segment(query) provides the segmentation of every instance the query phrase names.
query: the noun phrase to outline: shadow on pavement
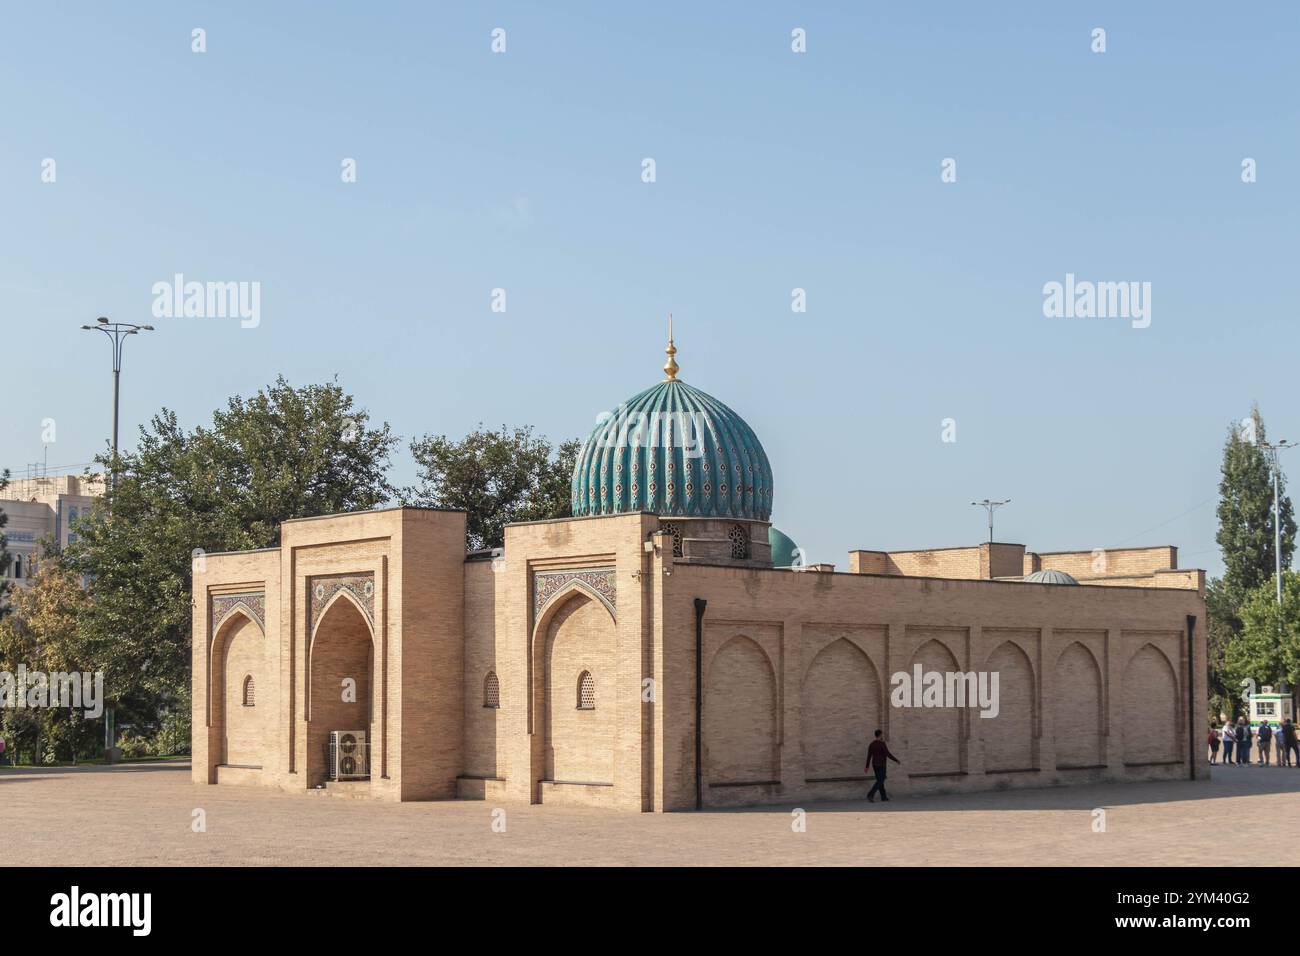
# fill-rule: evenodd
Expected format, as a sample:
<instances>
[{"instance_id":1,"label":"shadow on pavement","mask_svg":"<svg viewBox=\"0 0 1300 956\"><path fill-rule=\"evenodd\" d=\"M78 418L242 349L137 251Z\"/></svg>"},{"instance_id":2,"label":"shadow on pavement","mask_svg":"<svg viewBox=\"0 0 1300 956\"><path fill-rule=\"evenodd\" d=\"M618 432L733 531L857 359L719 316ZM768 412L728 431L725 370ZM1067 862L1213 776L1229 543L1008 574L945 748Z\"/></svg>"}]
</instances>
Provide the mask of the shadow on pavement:
<instances>
[{"instance_id":1,"label":"shadow on pavement","mask_svg":"<svg viewBox=\"0 0 1300 956\"><path fill-rule=\"evenodd\" d=\"M789 813L792 807L801 807L811 812L885 812L1037 811L1088 810L1100 807L1169 803L1300 792L1300 768L1252 767L1213 767L1211 779L1135 782L1107 782L1082 785L985 791L974 793L909 796L897 792L886 804L864 800L790 803L757 807L720 808L706 809L703 813Z\"/></svg>"}]
</instances>

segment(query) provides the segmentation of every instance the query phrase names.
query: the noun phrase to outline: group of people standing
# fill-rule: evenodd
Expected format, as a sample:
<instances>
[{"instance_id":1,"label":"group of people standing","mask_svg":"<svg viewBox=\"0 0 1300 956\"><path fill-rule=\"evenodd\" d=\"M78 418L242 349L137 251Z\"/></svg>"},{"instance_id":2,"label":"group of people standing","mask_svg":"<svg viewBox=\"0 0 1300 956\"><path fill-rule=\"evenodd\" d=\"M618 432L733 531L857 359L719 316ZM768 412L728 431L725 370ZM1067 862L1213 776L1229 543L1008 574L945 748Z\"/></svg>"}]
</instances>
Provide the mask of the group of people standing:
<instances>
[{"instance_id":1,"label":"group of people standing","mask_svg":"<svg viewBox=\"0 0 1300 956\"><path fill-rule=\"evenodd\" d=\"M1219 752L1222 747L1224 765L1250 765L1252 746L1258 752L1257 762L1259 766L1270 766L1275 751L1277 766L1300 766L1300 738L1295 725L1290 718L1284 718L1280 724L1271 726L1267 720L1261 720L1258 730L1253 729L1244 716L1234 724L1227 722L1221 729L1217 722L1211 725L1208 736L1211 764L1217 764Z\"/></svg>"}]
</instances>

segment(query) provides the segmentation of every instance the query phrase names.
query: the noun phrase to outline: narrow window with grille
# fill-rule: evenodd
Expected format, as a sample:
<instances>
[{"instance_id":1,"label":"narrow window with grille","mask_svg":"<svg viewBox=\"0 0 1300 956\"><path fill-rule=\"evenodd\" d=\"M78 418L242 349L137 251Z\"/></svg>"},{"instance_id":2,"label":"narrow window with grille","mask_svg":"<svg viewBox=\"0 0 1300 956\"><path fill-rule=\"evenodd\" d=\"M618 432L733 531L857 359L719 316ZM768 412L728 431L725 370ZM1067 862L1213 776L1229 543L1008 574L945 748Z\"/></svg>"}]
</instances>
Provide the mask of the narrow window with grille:
<instances>
[{"instance_id":1,"label":"narrow window with grille","mask_svg":"<svg viewBox=\"0 0 1300 956\"><path fill-rule=\"evenodd\" d=\"M736 559L749 559L749 537L744 526L734 525L729 532L729 538L731 545L731 558Z\"/></svg>"},{"instance_id":2,"label":"narrow window with grille","mask_svg":"<svg viewBox=\"0 0 1300 956\"><path fill-rule=\"evenodd\" d=\"M595 687L594 679L589 671L584 671L579 675L578 686L578 700L577 705L579 710L594 710L596 706Z\"/></svg>"}]
</instances>

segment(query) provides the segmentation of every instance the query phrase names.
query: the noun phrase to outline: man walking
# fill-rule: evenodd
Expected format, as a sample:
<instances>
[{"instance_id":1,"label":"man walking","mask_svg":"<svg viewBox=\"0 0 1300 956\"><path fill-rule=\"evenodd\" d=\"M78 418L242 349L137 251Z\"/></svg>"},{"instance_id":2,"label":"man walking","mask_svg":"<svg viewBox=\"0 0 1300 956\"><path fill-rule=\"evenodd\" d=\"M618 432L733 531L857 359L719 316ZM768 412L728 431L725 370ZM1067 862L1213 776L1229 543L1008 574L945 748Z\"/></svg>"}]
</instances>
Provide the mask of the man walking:
<instances>
[{"instance_id":1,"label":"man walking","mask_svg":"<svg viewBox=\"0 0 1300 956\"><path fill-rule=\"evenodd\" d=\"M868 795L868 802L874 802L874 794L879 791L882 802L889 802L885 788L887 760L892 760L896 763L901 763L889 750L882 737L882 731L877 729L874 734L875 739L871 742L868 749L866 769L874 771L876 781Z\"/></svg>"}]
</instances>

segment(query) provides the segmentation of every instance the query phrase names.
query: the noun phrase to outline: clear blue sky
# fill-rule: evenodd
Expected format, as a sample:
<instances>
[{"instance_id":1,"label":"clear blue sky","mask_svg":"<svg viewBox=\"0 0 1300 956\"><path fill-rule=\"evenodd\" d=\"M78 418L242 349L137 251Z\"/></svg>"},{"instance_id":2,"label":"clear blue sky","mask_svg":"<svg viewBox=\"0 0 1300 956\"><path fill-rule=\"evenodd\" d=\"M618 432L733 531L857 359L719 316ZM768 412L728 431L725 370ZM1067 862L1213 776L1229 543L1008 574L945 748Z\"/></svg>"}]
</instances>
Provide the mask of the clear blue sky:
<instances>
[{"instance_id":1,"label":"clear blue sky","mask_svg":"<svg viewBox=\"0 0 1300 956\"><path fill-rule=\"evenodd\" d=\"M215 318L156 320L160 332L128 342L122 408L125 441L162 404L197 425L232 393L249 394L281 373L297 385L333 377L405 439L428 432L460 435L479 423L531 424L555 439L586 434L598 413L660 379L665 313L675 313L682 377L739 410L762 438L776 473L775 520L817 559L845 566L847 549L946 546L979 541L985 520L971 499L1009 496L996 536L1041 550L1176 543L1186 564L1219 569L1213 508L1224 429L1259 401L1272 436L1299 438L1296 280L1300 189L1300 10L1295 3L735 4L482 3L84 3L0 5L0 377L0 464L16 470L42 457L41 419L58 422L50 464L84 463L103 447L109 427L109 346L77 326L99 315L149 323L153 283L172 277L262 283L260 327ZM1084 279L1152 282L1152 323L1044 318L1042 286L1070 272ZM339 181L344 157L358 160L358 183ZM790 52L792 28L807 29L807 54ZM393 478L415 477L405 442ZM1240 182L1244 157L1258 160L1258 183ZM1092 28L1107 29L1107 53L1090 52ZM943 158L957 159L958 182L940 183ZM807 289L808 312L791 313L792 288ZM507 313L489 310L492 288L507 289ZM957 443L940 442L941 419L957 420ZM190 52L192 28L207 30L207 53ZM489 51L494 27L507 30L507 53ZM42 159L57 160L57 183L40 182ZM658 182L641 182L642 158L656 159Z\"/></svg>"}]
</instances>

